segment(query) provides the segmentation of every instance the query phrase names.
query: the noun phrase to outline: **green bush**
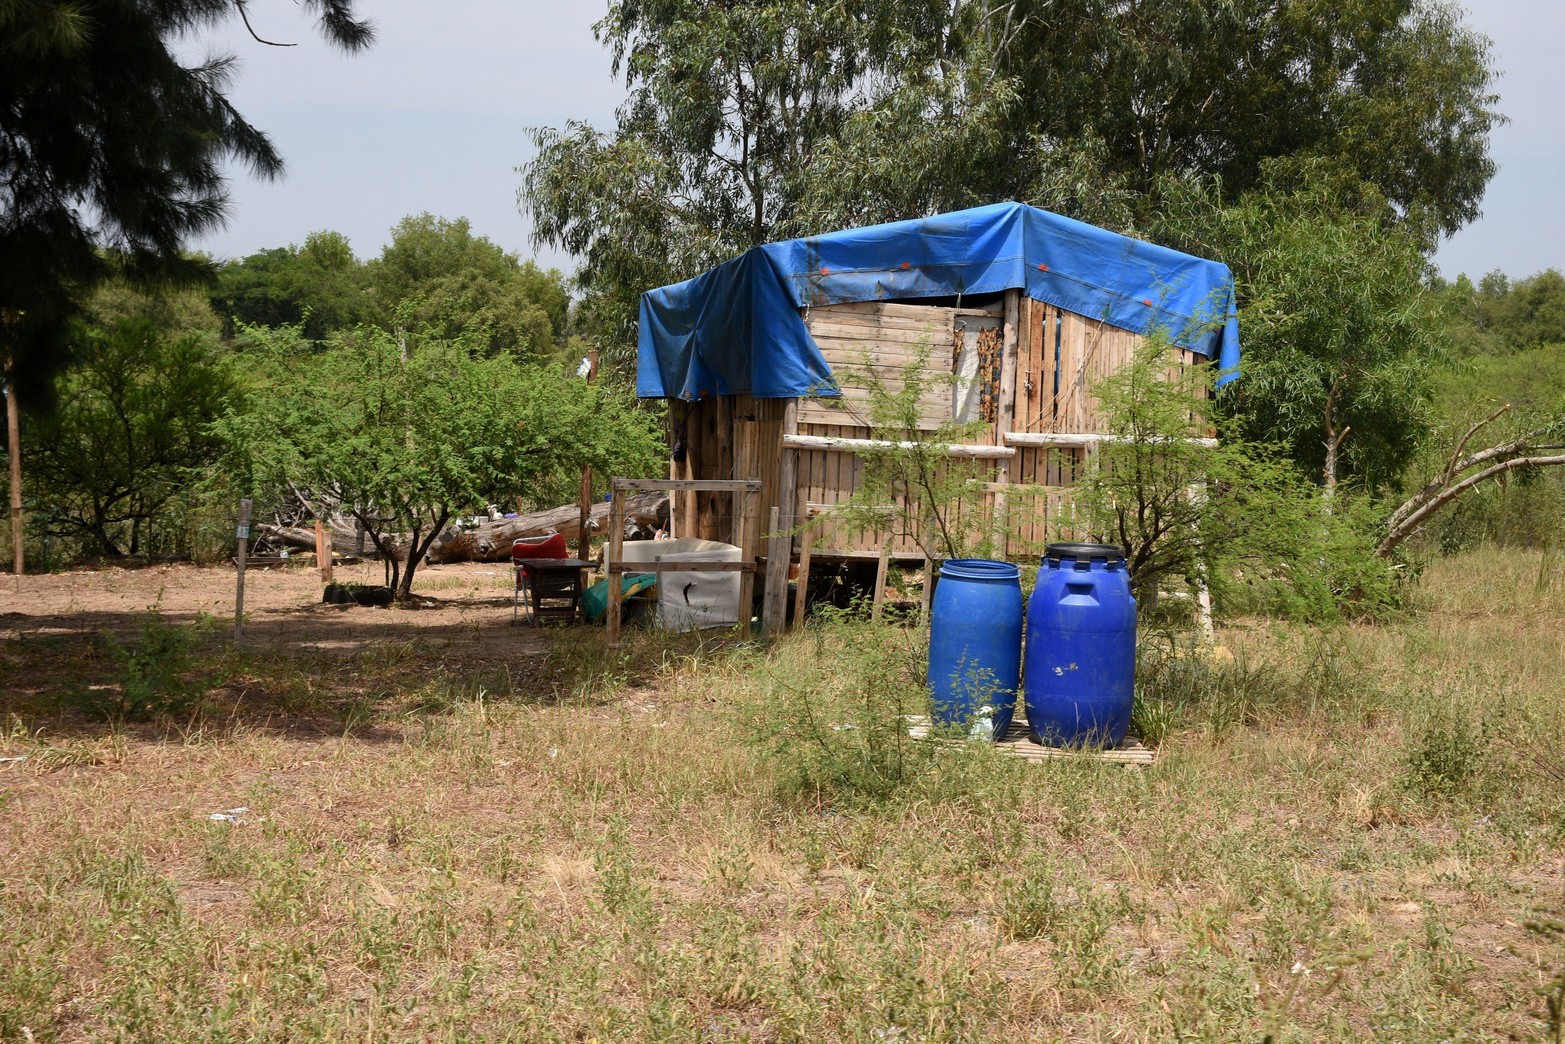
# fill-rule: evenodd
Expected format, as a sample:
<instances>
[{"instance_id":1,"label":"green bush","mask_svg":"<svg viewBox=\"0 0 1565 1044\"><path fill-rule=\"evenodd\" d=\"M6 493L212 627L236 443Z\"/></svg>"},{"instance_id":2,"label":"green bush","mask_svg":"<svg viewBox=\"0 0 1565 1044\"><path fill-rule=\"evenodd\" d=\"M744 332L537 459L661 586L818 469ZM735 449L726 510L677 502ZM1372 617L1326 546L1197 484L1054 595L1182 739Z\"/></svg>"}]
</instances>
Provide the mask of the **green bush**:
<instances>
[{"instance_id":1,"label":"green bush","mask_svg":"<svg viewBox=\"0 0 1565 1044\"><path fill-rule=\"evenodd\" d=\"M766 662L760 681L762 699L751 716L751 733L767 749L777 765L780 797L820 805L871 803L884 800L915 779L937 748L909 737L907 717L929 712L927 677L928 636L926 631L879 626L845 614L822 613L805 631L803 639L783 646Z\"/></svg>"},{"instance_id":2,"label":"green bush","mask_svg":"<svg viewBox=\"0 0 1565 1044\"><path fill-rule=\"evenodd\" d=\"M209 679L199 668L197 653L211 629L211 621L203 616L186 625L171 623L155 612L142 619L136 639L125 643L109 635L105 642L116 662L119 690L117 698L100 710L108 717L119 720L144 720L187 712L196 708L207 691Z\"/></svg>"}]
</instances>

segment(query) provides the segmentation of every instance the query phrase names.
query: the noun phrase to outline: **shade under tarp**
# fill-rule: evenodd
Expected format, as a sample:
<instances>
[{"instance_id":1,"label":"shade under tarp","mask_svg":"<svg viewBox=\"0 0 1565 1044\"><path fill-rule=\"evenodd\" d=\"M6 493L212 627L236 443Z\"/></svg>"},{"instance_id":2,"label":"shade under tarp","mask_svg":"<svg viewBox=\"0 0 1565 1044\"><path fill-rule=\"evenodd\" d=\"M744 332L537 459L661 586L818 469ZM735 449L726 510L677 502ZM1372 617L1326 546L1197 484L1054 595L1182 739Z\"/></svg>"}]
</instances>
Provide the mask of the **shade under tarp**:
<instances>
[{"instance_id":1,"label":"shade under tarp","mask_svg":"<svg viewBox=\"0 0 1565 1044\"><path fill-rule=\"evenodd\" d=\"M1224 384L1238 375L1239 343L1232 275L1225 265L1124 236L1024 204L1011 202L759 246L692 279L644 293L641 300L637 390L640 397L694 400L727 393L769 398L838 394L836 383L800 312L810 305L984 294L1018 287L1036 300L1143 335L1162 333L1176 344L1217 360Z\"/></svg>"}]
</instances>

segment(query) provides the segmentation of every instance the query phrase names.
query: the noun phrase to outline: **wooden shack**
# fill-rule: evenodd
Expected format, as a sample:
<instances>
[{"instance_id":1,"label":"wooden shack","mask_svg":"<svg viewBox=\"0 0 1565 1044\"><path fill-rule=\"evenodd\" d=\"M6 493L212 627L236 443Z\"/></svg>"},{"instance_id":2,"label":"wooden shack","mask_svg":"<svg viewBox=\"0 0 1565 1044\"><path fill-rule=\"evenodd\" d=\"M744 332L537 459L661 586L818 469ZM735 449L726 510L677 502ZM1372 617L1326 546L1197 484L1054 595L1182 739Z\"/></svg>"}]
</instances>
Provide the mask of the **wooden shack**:
<instances>
[{"instance_id":1,"label":"wooden shack","mask_svg":"<svg viewBox=\"0 0 1565 1044\"><path fill-rule=\"evenodd\" d=\"M911 364L922 370L919 428L932 433L952 421L983 421L978 434L948 448L952 457L970 461L995 496L1012 484L1044 487L1008 534L1009 552L1024 555L1062 532L1072 482L1105 423L1090 391L1096 379L1125 365L1154 329L1173 341L1178 365L1238 365L1231 282L1226 267L1013 203L758 248L704 275L643 297L639 394L670 398L671 479L760 481L758 532L768 532L773 507L785 531L812 512L824 512L812 546L816 560L924 556L915 540L838 525L829 513L863 484L863 452L874 440L861 377L896 388ZM733 542L737 522L730 494L686 489L674 494L678 534Z\"/></svg>"}]
</instances>

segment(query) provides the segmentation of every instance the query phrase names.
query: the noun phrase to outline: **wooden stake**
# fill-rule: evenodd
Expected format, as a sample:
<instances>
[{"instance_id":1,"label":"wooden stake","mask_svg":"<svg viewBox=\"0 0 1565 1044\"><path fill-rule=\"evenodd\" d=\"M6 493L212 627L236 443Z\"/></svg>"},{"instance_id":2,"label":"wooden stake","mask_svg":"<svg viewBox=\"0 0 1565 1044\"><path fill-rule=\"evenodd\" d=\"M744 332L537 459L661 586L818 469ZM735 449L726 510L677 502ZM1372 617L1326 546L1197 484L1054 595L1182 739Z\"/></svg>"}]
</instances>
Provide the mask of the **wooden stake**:
<instances>
[{"instance_id":1,"label":"wooden stake","mask_svg":"<svg viewBox=\"0 0 1565 1044\"><path fill-rule=\"evenodd\" d=\"M882 540L877 566L875 588L872 604L872 623L880 620L889 573L890 552L890 540L888 536Z\"/></svg>"},{"instance_id":2,"label":"wooden stake","mask_svg":"<svg viewBox=\"0 0 1565 1044\"><path fill-rule=\"evenodd\" d=\"M757 562L754 520L759 512L759 489L748 489L741 500L743 505L736 523L736 542L741 549L741 561L753 567ZM739 607L737 625L744 635L748 636L752 617L755 574L753 568L740 574ZM735 495L730 502L735 502L740 499Z\"/></svg>"},{"instance_id":3,"label":"wooden stake","mask_svg":"<svg viewBox=\"0 0 1565 1044\"><path fill-rule=\"evenodd\" d=\"M332 580L333 570L332 544L327 534L325 520L317 519L315 523L316 543L316 558L322 581L329 584Z\"/></svg>"},{"instance_id":4,"label":"wooden stake","mask_svg":"<svg viewBox=\"0 0 1565 1044\"><path fill-rule=\"evenodd\" d=\"M18 576L25 575L25 531L22 494L21 451L19 428L19 406L16 393L14 373L14 357L8 354L5 370L6 385L7 432L10 482L10 519L13 549L13 573Z\"/></svg>"},{"instance_id":5,"label":"wooden stake","mask_svg":"<svg viewBox=\"0 0 1565 1044\"><path fill-rule=\"evenodd\" d=\"M932 597L935 580L935 565L934 560L926 555L923 562L924 579L922 588L921 603L922 620L925 625L929 624L932 605Z\"/></svg>"},{"instance_id":6,"label":"wooden stake","mask_svg":"<svg viewBox=\"0 0 1565 1044\"><path fill-rule=\"evenodd\" d=\"M774 505L770 511L770 519L766 574L766 587L763 605L762 620L763 634L774 634L784 629L787 600L787 574L790 557L789 538L781 532L780 508Z\"/></svg>"},{"instance_id":7,"label":"wooden stake","mask_svg":"<svg viewBox=\"0 0 1565 1044\"><path fill-rule=\"evenodd\" d=\"M623 548L624 514L624 491L621 487L622 480L614 479L611 483L610 532L605 558L605 573L608 586L607 639L609 647L617 648L620 643L622 598L621 563Z\"/></svg>"},{"instance_id":8,"label":"wooden stake","mask_svg":"<svg viewBox=\"0 0 1565 1044\"><path fill-rule=\"evenodd\" d=\"M582 468L579 503L580 517L577 558L583 561L591 561L591 542L590 529L592 502L592 470L590 466ZM585 379L589 386L595 383L598 371L599 359L599 351L593 350L587 353L588 372Z\"/></svg>"},{"instance_id":9,"label":"wooden stake","mask_svg":"<svg viewBox=\"0 0 1565 1044\"><path fill-rule=\"evenodd\" d=\"M795 626L802 626L805 618L807 594L810 576L812 546L816 525L812 516L803 532L796 592L794 618Z\"/></svg>"},{"instance_id":10,"label":"wooden stake","mask_svg":"<svg viewBox=\"0 0 1565 1044\"><path fill-rule=\"evenodd\" d=\"M246 498L240 500L236 532L237 543L236 574L236 599L234 636L237 642L244 635L242 627L246 562L252 501Z\"/></svg>"}]
</instances>

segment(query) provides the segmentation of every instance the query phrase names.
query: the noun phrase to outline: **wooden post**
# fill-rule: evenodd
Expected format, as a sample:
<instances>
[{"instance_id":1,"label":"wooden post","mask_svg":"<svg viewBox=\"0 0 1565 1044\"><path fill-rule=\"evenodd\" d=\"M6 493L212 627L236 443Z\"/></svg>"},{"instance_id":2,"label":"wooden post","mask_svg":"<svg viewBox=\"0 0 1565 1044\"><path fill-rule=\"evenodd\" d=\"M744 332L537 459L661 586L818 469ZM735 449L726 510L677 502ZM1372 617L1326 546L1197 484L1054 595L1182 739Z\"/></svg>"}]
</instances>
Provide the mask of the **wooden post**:
<instances>
[{"instance_id":1,"label":"wooden post","mask_svg":"<svg viewBox=\"0 0 1565 1044\"><path fill-rule=\"evenodd\" d=\"M807 594L809 584L813 538L816 526L813 515L808 520L802 536L799 568L794 611L795 626L802 626L805 618Z\"/></svg>"},{"instance_id":2,"label":"wooden post","mask_svg":"<svg viewBox=\"0 0 1565 1044\"><path fill-rule=\"evenodd\" d=\"M25 523L23 511L21 463L21 449L19 429L19 405L16 393L14 370L14 357L8 353L5 369L8 456L9 460L10 496L10 520L13 550L13 573L18 576L25 575Z\"/></svg>"},{"instance_id":3,"label":"wooden post","mask_svg":"<svg viewBox=\"0 0 1565 1044\"><path fill-rule=\"evenodd\" d=\"M580 520L577 558L583 561L591 561L591 542L590 529L592 502L592 470L589 466L582 469L579 504L580 510ZM586 381L589 386L595 383L599 362L599 351L593 350L587 353L588 371L586 375Z\"/></svg>"},{"instance_id":4,"label":"wooden post","mask_svg":"<svg viewBox=\"0 0 1565 1044\"><path fill-rule=\"evenodd\" d=\"M1017 381L1020 355L1019 344L1021 313L1019 289L1009 289L1004 296L1001 372L995 436L996 445L1005 445L1005 435L1015 428ZM996 467L995 481L998 487L992 502L993 515L991 519L998 558L1009 554L1010 521L1008 516L1009 502L1006 489L1011 480L1011 458L1000 458Z\"/></svg>"},{"instance_id":5,"label":"wooden post","mask_svg":"<svg viewBox=\"0 0 1565 1044\"><path fill-rule=\"evenodd\" d=\"M875 587L872 603L872 623L880 620L884 598L885 590L889 576L889 566L891 550L889 537L882 539L877 565Z\"/></svg>"},{"instance_id":6,"label":"wooden post","mask_svg":"<svg viewBox=\"0 0 1565 1044\"><path fill-rule=\"evenodd\" d=\"M926 555L923 562L924 579L922 588L921 603L922 622L927 626L930 620L933 590L935 582L935 563L933 559Z\"/></svg>"},{"instance_id":7,"label":"wooden post","mask_svg":"<svg viewBox=\"0 0 1565 1044\"><path fill-rule=\"evenodd\" d=\"M236 573L236 599L234 635L236 642L243 637L243 610L246 562L252 502L249 498L240 499L236 531L237 544Z\"/></svg>"},{"instance_id":8,"label":"wooden post","mask_svg":"<svg viewBox=\"0 0 1565 1044\"><path fill-rule=\"evenodd\" d=\"M668 535L669 539L678 539L677 525L678 513L677 506L681 495L671 491L668 496L669 518L669 526ZM679 466L677 462L671 459L669 463L669 479L676 482L679 477Z\"/></svg>"},{"instance_id":9,"label":"wooden post","mask_svg":"<svg viewBox=\"0 0 1565 1044\"><path fill-rule=\"evenodd\" d=\"M738 626L742 634L749 635L755 582L756 546L754 519L759 510L759 489L745 490L742 500L736 495L730 497L731 503L743 503L736 523L736 542L741 549L741 561L750 568L740 573Z\"/></svg>"},{"instance_id":10,"label":"wooden post","mask_svg":"<svg viewBox=\"0 0 1565 1044\"><path fill-rule=\"evenodd\" d=\"M606 623L609 647L616 649L620 643L622 598L621 559L623 548L624 522L624 492L621 488L621 480L611 479L610 533L605 558L605 573L608 586L608 607Z\"/></svg>"},{"instance_id":11,"label":"wooden post","mask_svg":"<svg viewBox=\"0 0 1565 1044\"><path fill-rule=\"evenodd\" d=\"M316 558L322 581L329 584L332 579L333 569L332 544L327 534L325 520L317 519L315 523L316 543Z\"/></svg>"},{"instance_id":12,"label":"wooden post","mask_svg":"<svg viewBox=\"0 0 1565 1044\"><path fill-rule=\"evenodd\" d=\"M788 537L782 533L779 507L773 506L770 511L770 521L767 557L766 585L762 616L763 634L773 634L783 630L786 616L788 567L791 556Z\"/></svg>"}]
</instances>

